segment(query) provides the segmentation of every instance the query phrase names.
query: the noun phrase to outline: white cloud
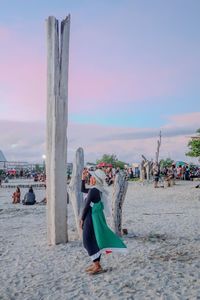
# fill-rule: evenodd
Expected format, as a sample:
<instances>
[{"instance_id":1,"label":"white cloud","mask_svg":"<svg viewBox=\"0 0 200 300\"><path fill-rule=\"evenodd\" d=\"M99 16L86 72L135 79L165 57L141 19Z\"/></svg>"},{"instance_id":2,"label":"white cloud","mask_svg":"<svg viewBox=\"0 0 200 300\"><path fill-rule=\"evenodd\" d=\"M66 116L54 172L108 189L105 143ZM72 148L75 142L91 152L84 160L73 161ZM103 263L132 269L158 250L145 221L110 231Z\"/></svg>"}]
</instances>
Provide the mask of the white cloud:
<instances>
[{"instance_id":1,"label":"white cloud","mask_svg":"<svg viewBox=\"0 0 200 300\"><path fill-rule=\"evenodd\" d=\"M85 155L85 162L94 162L105 153L117 155L118 159L127 162L137 162L141 160L141 153L150 159L154 159L159 131L160 129L153 129L149 128L145 129L123 128L118 127L101 126L93 124L74 124L70 123L68 127L68 161L73 161L75 152L78 147L83 147ZM1 143L0 148L4 153L8 161L19 161L42 162L42 156L45 152L45 124L37 122L20 122L0 121L0 129ZM169 116L168 121L162 128L162 143L160 151L160 157L170 157L175 160L183 160L190 161L192 160L184 155L187 150L187 144L189 138L195 131L199 127L200 113L184 115L176 116Z\"/></svg>"}]
</instances>

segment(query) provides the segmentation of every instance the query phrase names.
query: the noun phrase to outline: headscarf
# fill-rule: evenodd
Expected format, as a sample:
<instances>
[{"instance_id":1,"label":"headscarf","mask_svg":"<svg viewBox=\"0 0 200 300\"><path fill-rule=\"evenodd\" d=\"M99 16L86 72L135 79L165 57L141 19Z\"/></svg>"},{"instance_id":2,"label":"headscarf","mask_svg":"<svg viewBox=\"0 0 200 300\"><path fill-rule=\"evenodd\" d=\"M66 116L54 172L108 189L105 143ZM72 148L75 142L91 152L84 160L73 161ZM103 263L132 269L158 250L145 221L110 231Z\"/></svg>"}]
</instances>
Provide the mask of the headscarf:
<instances>
[{"instance_id":1,"label":"headscarf","mask_svg":"<svg viewBox=\"0 0 200 300\"><path fill-rule=\"evenodd\" d=\"M100 197L102 202L104 206L104 211L107 217L109 217L111 214L111 205L109 205L109 193L105 186L105 180L106 176L104 172L102 170L98 169L94 171L89 171L90 175L94 177L96 180L96 184L91 186L91 188L95 188L99 190L100 192Z\"/></svg>"}]
</instances>

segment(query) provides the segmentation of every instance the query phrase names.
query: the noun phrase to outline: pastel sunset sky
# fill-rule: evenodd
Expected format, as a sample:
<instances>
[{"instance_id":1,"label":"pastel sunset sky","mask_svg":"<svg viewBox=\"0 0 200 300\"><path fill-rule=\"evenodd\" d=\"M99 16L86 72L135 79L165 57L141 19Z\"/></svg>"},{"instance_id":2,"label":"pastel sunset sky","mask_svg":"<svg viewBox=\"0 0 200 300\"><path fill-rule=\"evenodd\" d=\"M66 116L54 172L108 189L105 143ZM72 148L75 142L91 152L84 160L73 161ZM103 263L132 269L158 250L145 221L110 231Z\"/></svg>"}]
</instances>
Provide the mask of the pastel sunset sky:
<instances>
[{"instance_id":1,"label":"pastel sunset sky","mask_svg":"<svg viewBox=\"0 0 200 300\"><path fill-rule=\"evenodd\" d=\"M149 159L154 159L158 135L161 129L163 138L160 153L161 158L170 157L175 160L196 161L186 156L188 139L200 126L200 7L199 0L67 0L28 0L0 0L0 112L0 147L9 161L41 162L45 149L46 87L46 41L45 20L52 15L61 20L71 13L69 78L68 153L68 161L72 162L77 147L83 147L86 161L94 162L104 154L116 154L119 159L128 163L139 162L143 153Z\"/></svg>"}]
</instances>

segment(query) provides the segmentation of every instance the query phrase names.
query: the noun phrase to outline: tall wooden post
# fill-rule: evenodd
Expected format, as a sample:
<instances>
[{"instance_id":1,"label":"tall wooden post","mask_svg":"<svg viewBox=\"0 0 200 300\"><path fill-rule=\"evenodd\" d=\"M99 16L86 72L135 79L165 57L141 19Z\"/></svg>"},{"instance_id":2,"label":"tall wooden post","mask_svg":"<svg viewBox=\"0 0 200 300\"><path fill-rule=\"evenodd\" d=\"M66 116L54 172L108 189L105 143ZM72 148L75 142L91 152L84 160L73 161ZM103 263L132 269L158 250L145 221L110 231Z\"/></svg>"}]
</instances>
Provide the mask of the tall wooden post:
<instances>
[{"instance_id":1,"label":"tall wooden post","mask_svg":"<svg viewBox=\"0 0 200 300\"><path fill-rule=\"evenodd\" d=\"M120 236L122 235L122 208L126 194L128 186L128 183L125 177L125 175L120 174L122 173L117 173L115 178L113 191L112 200L112 226L115 233Z\"/></svg>"},{"instance_id":2,"label":"tall wooden post","mask_svg":"<svg viewBox=\"0 0 200 300\"><path fill-rule=\"evenodd\" d=\"M159 134L159 139L157 141L157 149L156 154L155 161L158 165L159 161L159 154L161 143L161 130Z\"/></svg>"},{"instance_id":3,"label":"tall wooden post","mask_svg":"<svg viewBox=\"0 0 200 300\"><path fill-rule=\"evenodd\" d=\"M76 150L74 161L73 164L73 168L71 180L68 188L70 201L71 201L74 212L77 230L78 234L81 239L82 234L81 234L79 226L79 222L81 211L83 207L83 194L81 191L81 179L84 166L84 152L82 148L81 147Z\"/></svg>"},{"instance_id":4,"label":"tall wooden post","mask_svg":"<svg viewBox=\"0 0 200 300\"><path fill-rule=\"evenodd\" d=\"M68 101L68 72L69 50L70 14L61 23L61 30L59 30L59 22L52 16L47 19L47 125L46 148L46 174L47 196L47 205L48 211L47 215L48 231L48 240L49 244L54 245L60 243L64 243L68 241L67 224L67 174L66 170L67 164L67 137L66 133L67 125Z\"/></svg>"}]
</instances>

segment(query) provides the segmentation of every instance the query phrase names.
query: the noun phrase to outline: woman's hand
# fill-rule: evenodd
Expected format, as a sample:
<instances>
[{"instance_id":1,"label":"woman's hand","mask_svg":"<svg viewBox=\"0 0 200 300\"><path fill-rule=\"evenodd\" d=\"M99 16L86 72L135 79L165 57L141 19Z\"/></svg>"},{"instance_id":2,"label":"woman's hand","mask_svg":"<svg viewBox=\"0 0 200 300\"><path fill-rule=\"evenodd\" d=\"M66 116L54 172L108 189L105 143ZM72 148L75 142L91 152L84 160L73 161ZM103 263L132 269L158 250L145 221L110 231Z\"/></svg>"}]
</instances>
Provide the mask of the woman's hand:
<instances>
[{"instance_id":1,"label":"woman's hand","mask_svg":"<svg viewBox=\"0 0 200 300\"><path fill-rule=\"evenodd\" d=\"M80 220L79 222L79 226L82 231L83 228L83 220Z\"/></svg>"},{"instance_id":2,"label":"woman's hand","mask_svg":"<svg viewBox=\"0 0 200 300\"><path fill-rule=\"evenodd\" d=\"M86 178L88 174L88 173L87 169L84 169L82 173L82 180L86 180Z\"/></svg>"}]
</instances>

